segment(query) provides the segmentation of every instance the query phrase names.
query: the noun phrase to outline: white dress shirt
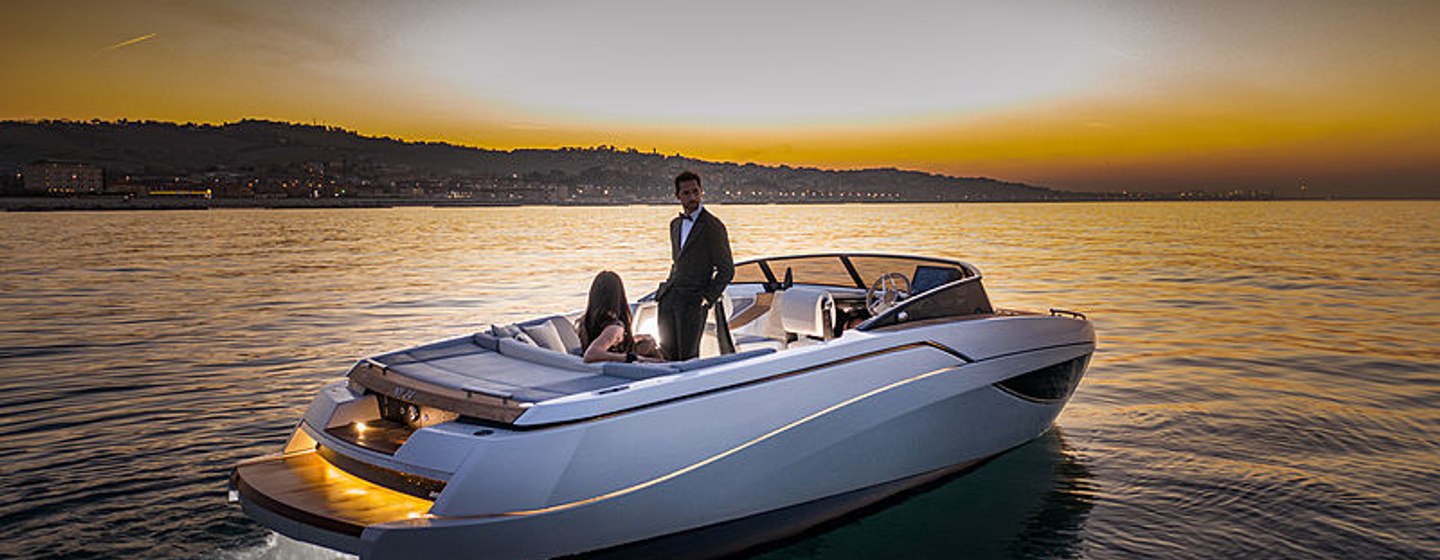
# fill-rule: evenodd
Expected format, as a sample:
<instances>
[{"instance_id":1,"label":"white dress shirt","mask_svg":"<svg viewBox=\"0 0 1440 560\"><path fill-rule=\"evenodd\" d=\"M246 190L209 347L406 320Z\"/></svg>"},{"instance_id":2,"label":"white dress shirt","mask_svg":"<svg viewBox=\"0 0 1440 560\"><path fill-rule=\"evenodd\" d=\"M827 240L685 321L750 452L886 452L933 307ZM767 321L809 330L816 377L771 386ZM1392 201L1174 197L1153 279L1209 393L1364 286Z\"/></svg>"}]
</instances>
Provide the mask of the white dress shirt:
<instances>
[{"instance_id":1,"label":"white dress shirt","mask_svg":"<svg viewBox=\"0 0 1440 560\"><path fill-rule=\"evenodd\" d=\"M690 219L682 220L681 224L680 239L680 247L684 247L690 233L693 228L695 221L703 210L703 203L697 210L690 214Z\"/></svg>"}]
</instances>

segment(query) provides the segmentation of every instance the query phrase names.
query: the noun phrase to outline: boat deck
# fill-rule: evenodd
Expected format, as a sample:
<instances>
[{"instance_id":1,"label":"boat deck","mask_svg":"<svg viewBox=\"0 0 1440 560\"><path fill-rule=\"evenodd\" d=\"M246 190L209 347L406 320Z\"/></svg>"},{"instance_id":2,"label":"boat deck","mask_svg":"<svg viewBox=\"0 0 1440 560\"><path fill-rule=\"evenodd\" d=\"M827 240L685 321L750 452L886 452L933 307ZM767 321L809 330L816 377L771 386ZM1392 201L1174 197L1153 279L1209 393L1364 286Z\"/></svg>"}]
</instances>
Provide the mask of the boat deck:
<instances>
[{"instance_id":1,"label":"boat deck","mask_svg":"<svg viewBox=\"0 0 1440 560\"><path fill-rule=\"evenodd\" d=\"M232 476L232 485L241 499L286 518L339 534L358 537L367 525L419 517L430 509L434 502L379 486L344 472L327 461L315 450L263 458L236 466Z\"/></svg>"},{"instance_id":2,"label":"boat deck","mask_svg":"<svg viewBox=\"0 0 1440 560\"><path fill-rule=\"evenodd\" d=\"M680 362L654 363L584 363L579 356L542 348L513 339L498 339L488 334L478 334L373 357L357 363L348 374L352 382L386 397L452 412L466 417L509 424L535 404L546 400L584 393L603 393L624 388L634 381L692 371L756 357L775 352L771 347Z\"/></svg>"}]
</instances>

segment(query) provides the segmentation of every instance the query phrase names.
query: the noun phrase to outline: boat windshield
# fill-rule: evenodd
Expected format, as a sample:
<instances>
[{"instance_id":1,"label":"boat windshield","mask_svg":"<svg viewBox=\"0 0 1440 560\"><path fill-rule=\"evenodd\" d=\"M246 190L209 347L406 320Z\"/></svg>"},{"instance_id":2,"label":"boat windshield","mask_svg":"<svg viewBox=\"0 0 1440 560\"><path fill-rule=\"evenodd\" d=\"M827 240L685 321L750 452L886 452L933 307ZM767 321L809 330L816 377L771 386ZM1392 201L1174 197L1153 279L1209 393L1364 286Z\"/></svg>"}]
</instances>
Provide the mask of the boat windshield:
<instances>
[{"instance_id":1,"label":"boat windshield","mask_svg":"<svg viewBox=\"0 0 1440 560\"><path fill-rule=\"evenodd\" d=\"M910 256L853 254L821 254L758 259L737 263L733 282L777 285L785 280L788 272L795 284L799 284L866 289L882 276L891 273L902 273L912 284L912 293L919 293L959 279L975 276L976 272L959 262Z\"/></svg>"}]
</instances>

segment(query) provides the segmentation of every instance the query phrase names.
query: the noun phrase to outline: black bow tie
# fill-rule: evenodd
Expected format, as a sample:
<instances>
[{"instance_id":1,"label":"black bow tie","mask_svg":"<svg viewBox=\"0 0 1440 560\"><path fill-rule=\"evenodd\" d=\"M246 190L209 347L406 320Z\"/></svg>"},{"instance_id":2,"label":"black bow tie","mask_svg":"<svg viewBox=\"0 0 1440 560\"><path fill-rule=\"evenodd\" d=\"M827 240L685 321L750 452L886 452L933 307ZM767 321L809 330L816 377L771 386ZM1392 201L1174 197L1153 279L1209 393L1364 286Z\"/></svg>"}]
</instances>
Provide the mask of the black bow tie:
<instances>
[{"instance_id":1,"label":"black bow tie","mask_svg":"<svg viewBox=\"0 0 1440 560\"><path fill-rule=\"evenodd\" d=\"M691 215L683 212L679 213L679 217L685 220L693 221L695 219Z\"/></svg>"}]
</instances>

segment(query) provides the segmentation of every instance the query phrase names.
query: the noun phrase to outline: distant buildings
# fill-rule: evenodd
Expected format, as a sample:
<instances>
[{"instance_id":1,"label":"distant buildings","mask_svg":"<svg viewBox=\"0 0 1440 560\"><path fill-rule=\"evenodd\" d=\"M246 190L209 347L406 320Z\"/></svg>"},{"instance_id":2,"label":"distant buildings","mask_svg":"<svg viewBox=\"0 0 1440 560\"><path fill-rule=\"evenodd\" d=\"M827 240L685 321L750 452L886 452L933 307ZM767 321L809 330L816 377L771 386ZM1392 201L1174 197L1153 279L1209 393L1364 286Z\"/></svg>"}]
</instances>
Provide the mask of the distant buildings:
<instances>
[{"instance_id":1,"label":"distant buildings","mask_svg":"<svg viewBox=\"0 0 1440 560\"><path fill-rule=\"evenodd\" d=\"M212 165L207 169L148 169L141 175L118 169L107 181L106 170L97 164L43 159L21 166L21 173L0 175L0 194L24 196L47 195L58 198L117 197L128 201L135 198L272 199L364 199L388 204L511 205L672 204L672 192L666 185L669 171L660 172L623 159L574 171L485 173L439 172L401 163L346 160L305 160L241 166ZM705 170L707 183L718 186L710 196L712 202L742 204L799 203L1096 201L1275 200L1274 191L1242 190L1198 190L1160 193L1152 192L1086 193L1061 191L982 179L961 179L893 170L830 172L785 167L767 168L749 164L742 166L717 165ZM560 155L577 153L560 149ZM609 158L615 152L598 152Z\"/></svg>"},{"instance_id":2,"label":"distant buildings","mask_svg":"<svg viewBox=\"0 0 1440 560\"><path fill-rule=\"evenodd\" d=\"M100 193L104 191L104 169L95 165L83 163L52 161L39 161L23 166L22 171L25 191L42 192L53 194L69 194Z\"/></svg>"}]
</instances>

